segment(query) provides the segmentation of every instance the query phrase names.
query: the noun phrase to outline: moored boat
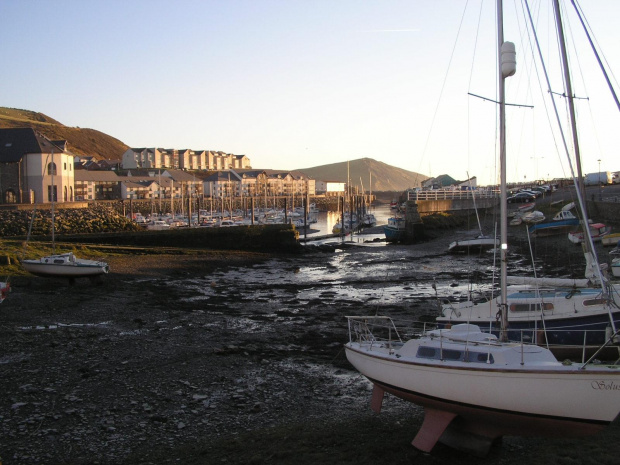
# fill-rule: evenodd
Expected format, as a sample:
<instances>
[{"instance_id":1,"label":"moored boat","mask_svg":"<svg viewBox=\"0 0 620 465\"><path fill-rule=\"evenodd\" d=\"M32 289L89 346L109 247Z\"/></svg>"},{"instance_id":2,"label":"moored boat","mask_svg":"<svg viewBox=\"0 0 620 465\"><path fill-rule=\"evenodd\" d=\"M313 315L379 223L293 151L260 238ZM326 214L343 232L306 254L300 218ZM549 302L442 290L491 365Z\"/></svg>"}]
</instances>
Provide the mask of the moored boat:
<instances>
[{"instance_id":1,"label":"moored boat","mask_svg":"<svg viewBox=\"0 0 620 465\"><path fill-rule=\"evenodd\" d=\"M573 215L569 210L562 210L556 214L550 222L543 222L531 225L528 229L529 233L534 236L544 236L560 234L579 225L580 222L578 218Z\"/></svg>"},{"instance_id":2,"label":"moored boat","mask_svg":"<svg viewBox=\"0 0 620 465\"><path fill-rule=\"evenodd\" d=\"M611 227L603 224L604 223L591 223L589 225L590 235L593 241L600 241L611 232ZM568 233L568 239L575 244L579 244L585 241L585 235L583 231L579 230Z\"/></svg>"},{"instance_id":3,"label":"moored boat","mask_svg":"<svg viewBox=\"0 0 620 465\"><path fill-rule=\"evenodd\" d=\"M52 255L36 259L28 259L22 260L22 265L25 270L34 275L44 277L64 277L68 278L91 277L100 276L109 272L109 267L106 262L77 258L72 252L60 254Z\"/></svg>"},{"instance_id":4,"label":"moored boat","mask_svg":"<svg viewBox=\"0 0 620 465\"><path fill-rule=\"evenodd\" d=\"M522 218L523 222L527 223L528 224L535 224L540 223L545 220L545 217L543 213L539 211L535 210L523 214Z\"/></svg>"},{"instance_id":5,"label":"moored boat","mask_svg":"<svg viewBox=\"0 0 620 465\"><path fill-rule=\"evenodd\" d=\"M452 253L483 251L493 249L499 245L499 239L481 234L477 236L469 239L463 239L455 241L449 244L448 251Z\"/></svg>"},{"instance_id":6,"label":"moored boat","mask_svg":"<svg viewBox=\"0 0 620 465\"><path fill-rule=\"evenodd\" d=\"M390 217L388 221L387 225L384 225L384 232L387 242L399 242L405 239L406 234L405 223L405 219L400 217Z\"/></svg>"}]
</instances>

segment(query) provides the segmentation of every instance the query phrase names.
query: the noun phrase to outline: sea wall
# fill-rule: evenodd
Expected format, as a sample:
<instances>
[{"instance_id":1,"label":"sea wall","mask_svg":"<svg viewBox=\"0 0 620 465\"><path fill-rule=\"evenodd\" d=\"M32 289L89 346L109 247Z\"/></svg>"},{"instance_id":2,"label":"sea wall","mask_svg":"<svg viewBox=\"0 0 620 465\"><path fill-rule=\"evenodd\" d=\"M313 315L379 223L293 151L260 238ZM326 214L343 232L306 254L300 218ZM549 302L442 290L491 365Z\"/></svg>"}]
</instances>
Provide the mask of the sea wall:
<instances>
[{"instance_id":1,"label":"sea wall","mask_svg":"<svg viewBox=\"0 0 620 465\"><path fill-rule=\"evenodd\" d=\"M60 242L91 244L101 244L117 246L192 248L227 250L240 250L270 252L300 252L300 246L298 241L299 233L292 225L277 225L264 225L211 228L177 228L164 231L149 231L145 230L129 232L122 232L91 234L64 234L57 237L55 241Z\"/></svg>"},{"instance_id":2,"label":"sea wall","mask_svg":"<svg viewBox=\"0 0 620 465\"><path fill-rule=\"evenodd\" d=\"M588 211L588 215L589 217L606 224L612 224L616 225L620 224L620 202L598 201L593 201L591 200L586 202Z\"/></svg>"},{"instance_id":3,"label":"sea wall","mask_svg":"<svg viewBox=\"0 0 620 465\"><path fill-rule=\"evenodd\" d=\"M442 212L455 213L461 212L466 213L474 212L475 211L473 199L435 199L433 200L417 200L418 212L423 215ZM494 207L499 204L499 198L496 197L492 198L484 198L476 199L475 206L480 210Z\"/></svg>"}]
</instances>

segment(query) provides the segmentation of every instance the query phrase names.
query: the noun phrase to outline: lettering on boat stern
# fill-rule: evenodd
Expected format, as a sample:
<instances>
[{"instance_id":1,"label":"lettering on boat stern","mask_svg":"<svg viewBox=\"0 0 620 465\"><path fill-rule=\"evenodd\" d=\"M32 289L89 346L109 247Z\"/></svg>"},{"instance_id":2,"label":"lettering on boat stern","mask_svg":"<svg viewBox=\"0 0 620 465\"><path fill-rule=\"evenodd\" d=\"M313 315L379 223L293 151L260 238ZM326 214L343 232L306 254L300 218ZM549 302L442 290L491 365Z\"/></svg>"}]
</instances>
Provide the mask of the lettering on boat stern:
<instances>
[{"instance_id":1,"label":"lettering on boat stern","mask_svg":"<svg viewBox=\"0 0 620 465\"><path fill-rule=\"evenodd\" d=\"M607 391L611 390L620 391L620 384L618 384L612 381L606 381L600 380L602 381L592 381L591 386L593 389L598 390L603 390Z\"/></svg>"}]
</instances>

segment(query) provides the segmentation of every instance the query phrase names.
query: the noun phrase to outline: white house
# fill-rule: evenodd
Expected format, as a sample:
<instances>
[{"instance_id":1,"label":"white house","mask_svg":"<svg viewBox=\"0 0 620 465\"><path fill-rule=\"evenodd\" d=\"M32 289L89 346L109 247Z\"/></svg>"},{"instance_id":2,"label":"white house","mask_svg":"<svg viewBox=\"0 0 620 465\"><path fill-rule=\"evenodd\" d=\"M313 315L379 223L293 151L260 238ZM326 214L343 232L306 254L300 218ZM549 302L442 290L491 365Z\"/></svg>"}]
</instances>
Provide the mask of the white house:
<instances>
[{"instance_id":1,"label":"white house","mask_svg":"<svg viewBox=\"0 0 620 465\"><path fill-rule=\"evenodd\" d=\"M74 200L74 156L66 151L66 141L52 141L31 128L0 129L0 203L49 203L53 200L60 202L69 202Z\"/></svg>"}]
</instances>

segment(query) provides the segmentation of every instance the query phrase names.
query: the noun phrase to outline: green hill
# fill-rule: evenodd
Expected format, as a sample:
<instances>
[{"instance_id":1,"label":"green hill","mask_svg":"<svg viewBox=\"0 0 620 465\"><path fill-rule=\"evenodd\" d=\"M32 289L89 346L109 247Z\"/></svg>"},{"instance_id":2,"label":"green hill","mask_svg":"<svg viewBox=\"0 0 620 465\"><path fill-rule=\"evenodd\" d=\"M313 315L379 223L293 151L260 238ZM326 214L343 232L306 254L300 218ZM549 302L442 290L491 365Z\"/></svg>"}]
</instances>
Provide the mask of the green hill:
<instances>
[{"instance_id":1,"label":"green hill","mask_svg":"<svg viewBox=\"0 0 620 465\"><path fill-rule=\"evenodd\" d=\"M68 140L69 149L74 155L91 156L100 159L120 160L123 154L129 147L121 141L94 129L85 129L77 127L68 127L44 114L27 110L0 107L0 128L7 128L30 127L36 130L51 140Z\"/></svg>"},{"instance_id":2,"label":"green hill","mask_svg":"<svg viewBox=\"0 0 620 465\"><path fill-rule=\"evenodd\" d=\"M385 191L400 192L413 187L419 187L428 176L394 167L370 158L364 158L345 162L331 164L297 170L316 180L326 181L347 182L347 171L352 186L368 193L370 185L370 178L372 178L372 192Z\"/></svg>"}]
</instances>

